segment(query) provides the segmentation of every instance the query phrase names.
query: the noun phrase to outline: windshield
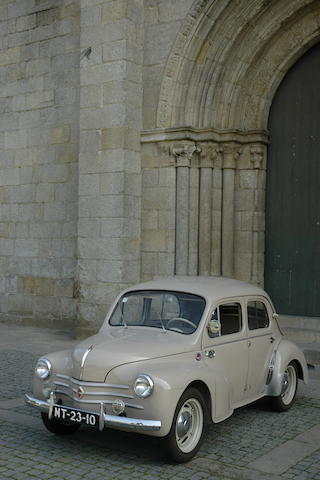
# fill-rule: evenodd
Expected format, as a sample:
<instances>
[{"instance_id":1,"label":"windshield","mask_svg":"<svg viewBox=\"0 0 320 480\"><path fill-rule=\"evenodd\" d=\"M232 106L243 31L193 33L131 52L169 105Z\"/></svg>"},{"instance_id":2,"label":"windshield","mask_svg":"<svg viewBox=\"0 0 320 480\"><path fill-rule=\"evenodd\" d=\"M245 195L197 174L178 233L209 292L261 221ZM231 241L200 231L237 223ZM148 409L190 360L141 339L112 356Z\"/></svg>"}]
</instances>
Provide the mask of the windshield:
<instances>
[{"instance_id":1,"label":"windshield","mask_svg":"<svg viewBox=\"0 0 320 480\"><path fill-rule=\"evenodd\" d=\"M205 307L205 300L199 296L185 293L170 291L138 291L134 292L130 292L121 297L108 323L112 326L121 326L128 327L132 326L151 327L175 331L184 334L190 334L194 332L198 326Z\"/></svg>"}]
</instances>

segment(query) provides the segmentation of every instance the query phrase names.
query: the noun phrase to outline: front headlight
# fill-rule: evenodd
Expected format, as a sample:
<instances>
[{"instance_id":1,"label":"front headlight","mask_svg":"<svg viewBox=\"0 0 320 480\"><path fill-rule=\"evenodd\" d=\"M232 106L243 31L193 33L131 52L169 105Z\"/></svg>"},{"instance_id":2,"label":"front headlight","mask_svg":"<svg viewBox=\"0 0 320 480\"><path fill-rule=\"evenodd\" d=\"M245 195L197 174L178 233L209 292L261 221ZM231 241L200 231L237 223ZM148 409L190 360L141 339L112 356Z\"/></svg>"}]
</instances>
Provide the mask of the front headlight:
<instances>
[{"instance_id":1,"label":"front headlight","mask_svg":"<svg viewBox=\"0 0 320 480\"><path fill-rule=\"evenodd\" d=\"M43 380L47 378L51 373L52 368L51 364L48 359L44 358L40 358L37 363L35 368L35 372L37 376Z\"/></svg>"},{"instance_id":2,"label":"front headlight","mask_svg":"<svg viewBox=\"0 0 320 480\"><path fill-rule=\"evenodd\" d=\"M142 398L145 398L151 395L153 391L154 387L154 385L153 381L150 376L144 374L140 374L137 378L134 383L134 391L136 395Z\"/></svg>"}]
</instances>

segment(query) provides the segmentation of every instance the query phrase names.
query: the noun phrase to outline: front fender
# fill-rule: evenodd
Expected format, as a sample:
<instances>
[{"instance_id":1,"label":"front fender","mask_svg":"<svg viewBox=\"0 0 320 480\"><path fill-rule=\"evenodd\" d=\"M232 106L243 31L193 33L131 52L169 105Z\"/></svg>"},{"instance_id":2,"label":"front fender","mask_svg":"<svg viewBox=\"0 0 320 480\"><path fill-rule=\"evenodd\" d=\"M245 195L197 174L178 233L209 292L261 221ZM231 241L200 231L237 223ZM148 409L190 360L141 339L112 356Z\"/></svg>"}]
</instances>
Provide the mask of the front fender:
<instances>
[{"instance_id":1,"label":"front fender","mask_svg":"<svg viewBox=\"0 0 320 480\"><path fill-rule=\"evenodd\" d=\"M44 358L48 359L52 366L52 372L50 376L46 379L42 381L34 372L33 379L33 394L39 398L46 399L45 395L43 393L43 388L46 387L52 386L52 379L56 373L62 373L66 375L72 376L72 350L71 349L67 350L59 351L51 353L38 358Z\"/></svg>"},{"instance_id":2,"label":"front fender","mask_svg":"<svg viewBox=\"0 0 320 480\"><path fill-rule=\"evenodd\" d=\"M192 382L199 381L206 385L209 391L211 399L211 409L213 409L214 391L214 386L211 373L211 383L208 369L203 361L196 361L194 352L162 358L132 363L116 367L107 375L106 383L130 385L130 391L134 398L132 402L141 404L142 409L138 411L141 418L155 418L161 420L161 431L151 433L158 436L164 436L169 433L172 423L175 410L178 402L182 394L185 390ZM154 390L151 396L144 399L137 397L133 389L133 384L136 378L140 374L146 374L152 377L154 384Z\"/></svg>"},{"instance_id":3,"label":"front fender","mask_svg":"<svg viewBox=\"0 0 320 480\"><path fill-rule=\"evenodd\" d=\"M307 383L308 381L308 372L307 365L304 354L298 346L289 340L285 339L282 339L279 344L275 353L275 357L272 377L270 382L266 389L266 395L271 396L278 396L281 394L283 382L283 375L289 363L293 361L297 362L298 366L298 374L300 379Z\"/></svg>"}]
</instances>

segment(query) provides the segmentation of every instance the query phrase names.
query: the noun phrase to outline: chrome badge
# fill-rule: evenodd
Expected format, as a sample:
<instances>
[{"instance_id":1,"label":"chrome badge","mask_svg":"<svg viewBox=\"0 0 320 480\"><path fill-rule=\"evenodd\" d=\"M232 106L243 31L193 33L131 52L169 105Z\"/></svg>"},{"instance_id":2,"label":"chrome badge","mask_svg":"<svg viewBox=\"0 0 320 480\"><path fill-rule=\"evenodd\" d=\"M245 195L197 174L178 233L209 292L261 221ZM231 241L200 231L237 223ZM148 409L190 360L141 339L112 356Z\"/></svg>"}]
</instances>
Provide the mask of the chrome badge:
<instances>
[{"instance_id":1,"label":"chrome badge","mask_svg":"<svg viewBox=\"0 0 320 480\"><path fill-rule=\"evenodd\" d=\"M117 415L120 415L125 409L125 403L120 399L116 399L112 404L112 408L113 412Z\"/></svg>"},{"instance_id":2,"label":"chrome badge","mask_svg":"<svg viewBox=\"0 0 320 480\"><path fill-rule=\"evenodd\" d=\"M79 400L82 399L85 393L84 389L83 389L80 385L77 390L76 395Z\"/></svg>"}]
</instances>

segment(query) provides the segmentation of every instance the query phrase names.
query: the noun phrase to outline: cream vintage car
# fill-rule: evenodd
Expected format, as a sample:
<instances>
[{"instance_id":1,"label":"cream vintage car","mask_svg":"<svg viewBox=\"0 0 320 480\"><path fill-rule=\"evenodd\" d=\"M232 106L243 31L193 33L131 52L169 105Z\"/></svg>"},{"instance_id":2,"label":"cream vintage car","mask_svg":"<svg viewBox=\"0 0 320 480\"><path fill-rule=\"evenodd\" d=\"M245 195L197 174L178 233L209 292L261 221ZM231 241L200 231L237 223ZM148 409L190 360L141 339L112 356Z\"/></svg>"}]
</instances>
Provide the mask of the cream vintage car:
<instances>
[{"instance_id":1,"label":"cream vintage car","mask_svg":"<svg viewBox=\"0 0 320 480\"><path fill-rule=\"evenodd\" d=\"M221 277L174 277L147 282L129 288L117 298L99 332L70 350L49 354L39 359L35 369L33 395L26 395L27 403L39 409L46 428L57 434L70 434L84 424L100 430L108 427L161 437L164 445L173 461L183 462L192 458L199 448L208 422L220 422L230 416L235 409L265 396L269 397L272 408L282 412L291 407L296 394L298 378L307 383L308 373L305 358L300 349L282 335L277 322L275 310L269 297L262 289L246 283Z\"/></svg>"}]
</instances>

